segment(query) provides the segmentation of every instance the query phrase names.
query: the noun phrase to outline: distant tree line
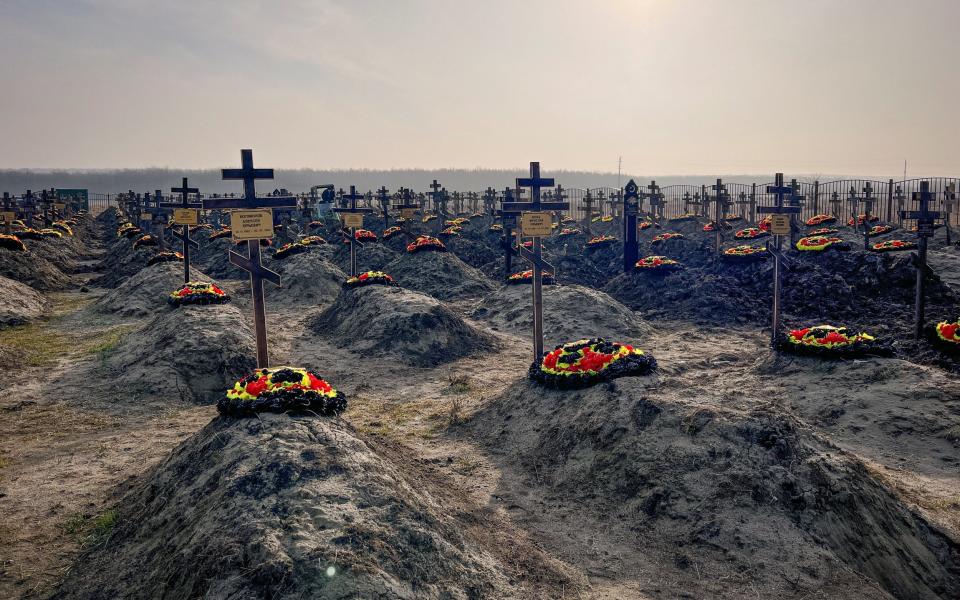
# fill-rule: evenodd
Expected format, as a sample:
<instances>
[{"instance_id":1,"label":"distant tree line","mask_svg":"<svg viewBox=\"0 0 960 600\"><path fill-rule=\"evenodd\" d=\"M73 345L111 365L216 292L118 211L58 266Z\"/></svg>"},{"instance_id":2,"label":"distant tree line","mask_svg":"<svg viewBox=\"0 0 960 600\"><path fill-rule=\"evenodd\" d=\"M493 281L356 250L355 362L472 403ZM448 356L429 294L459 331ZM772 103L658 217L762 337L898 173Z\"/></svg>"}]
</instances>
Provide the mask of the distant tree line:
<instances>
[{"instance_id":1,"label":"distant tree line","mask_svg":"<svg viewBox=\"0 0 960 600\"><path fill-rule=\"evenodd\" d=\"M393 191L401 186L425 192L434 178L449 191L481 191L490 186L499 191L512 184L516 178L529 176L525 170L495 169L351 169L347 170L277 169L275 180L258 182L258 190L266 193L282 187L292 192L306 191L313 185L330 184L347 189L351 184L364 192L384 186ZM0 170L0 190L18 194L28 189L37 190L48 188L85 188L94 193L115 193L130 190L142 192L160 189L166 193L185 176L190 178L190 184L205 193L235 193L242 189L239 182L221 180L219 169L188 170L148 168L143 169L91 170ZM618 174L584 171L547 171L542 175L553 178L566 188L618 187ZM661 186L673 184L713 185L718 175L654 177ZM725 182L737 183L765 182L772 179L772 174L755 175L719 175ZM646 185L651 177L624 174L619 177L622 185L632 178L640 185ZM833 177L820 175L819 179L823 181ZM809 181L815 177L800 178Z\"/></svg>"}]
</instances>

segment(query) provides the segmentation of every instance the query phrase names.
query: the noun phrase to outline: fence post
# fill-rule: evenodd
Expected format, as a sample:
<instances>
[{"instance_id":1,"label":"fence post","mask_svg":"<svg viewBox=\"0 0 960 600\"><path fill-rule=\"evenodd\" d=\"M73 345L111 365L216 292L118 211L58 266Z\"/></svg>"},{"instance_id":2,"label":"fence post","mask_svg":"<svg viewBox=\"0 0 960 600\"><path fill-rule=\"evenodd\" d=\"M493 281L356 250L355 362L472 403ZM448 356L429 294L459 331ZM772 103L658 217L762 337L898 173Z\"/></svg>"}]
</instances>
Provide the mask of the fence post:
<instances>
[{"instance_id":1,"label":"fence post","mask_svg":"<svg viewBox=\"0 0 960 600\"><path fill-rule=\"evenodd\" d=\"M815 179L813 186L813 214L816 215L820 214L819 211L819 181Z\"/></svg>"}]
</instances>

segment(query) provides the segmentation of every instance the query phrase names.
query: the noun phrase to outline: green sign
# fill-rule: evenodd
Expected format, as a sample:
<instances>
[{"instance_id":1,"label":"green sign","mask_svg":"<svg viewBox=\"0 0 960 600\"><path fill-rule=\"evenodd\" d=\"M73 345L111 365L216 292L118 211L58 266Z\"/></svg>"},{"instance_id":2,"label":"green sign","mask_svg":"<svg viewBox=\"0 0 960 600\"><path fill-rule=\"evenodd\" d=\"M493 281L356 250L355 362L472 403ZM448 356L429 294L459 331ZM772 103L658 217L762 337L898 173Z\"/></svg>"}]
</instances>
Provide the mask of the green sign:
<instances>
[{"instance_id":1,"label":"green sign","mask_svg":"<svg viewBox=\"0 0 960 600\"><path fill-rule=\"evenodd\" d=\"M89 210L88 193L88 189L59 189L58 187L57 192L58 198L61 202L76 201L81 203L83 210Z\"/></svg>"}]
</instances>

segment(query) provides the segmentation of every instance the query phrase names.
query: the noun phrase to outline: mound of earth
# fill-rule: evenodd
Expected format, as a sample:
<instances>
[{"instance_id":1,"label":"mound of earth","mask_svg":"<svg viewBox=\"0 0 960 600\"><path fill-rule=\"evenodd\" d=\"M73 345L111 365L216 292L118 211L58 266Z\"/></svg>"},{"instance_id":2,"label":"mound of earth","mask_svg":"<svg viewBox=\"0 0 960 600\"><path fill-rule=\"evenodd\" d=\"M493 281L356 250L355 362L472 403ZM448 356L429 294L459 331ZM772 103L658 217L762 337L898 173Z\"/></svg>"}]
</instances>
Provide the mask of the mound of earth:
<instances>
[{"instance_id":1,"label":"mound of earth","mask_svg":"<svg viewBox=\"0 0 960 600\"><path fill-rule=\"evenodd\" d=\"M946 599L960 597L960 543L920 516L873 476L864 464L800 426L785 414L763 410L723 412L664 389L656 377L627 378L575 392L545 390L523 379L471 419L468 428L515 477L503 477L505 488L494 493L536 515L539 522L599 522L595 536L620 544L638 578L655 577L660 589L696 591L686 597L734 598L753 597L790 597L814 590L825 597ZM535 507L523 506L525 497L542 496Z\"/></svg>"},{"instance_id":2,"label":"mound of earth","mask_svg":"<svg viewBox=\"0 0 960 600\"><path fill-rule=\"evenodd\" d=\"M255 343L246 318L236 306L225 305L183 306L177 309L161 308L161 312L144 327L125 336L119 344L105 355L100 378L123 390L124 395L167 399L177 398L198 403L215 403L234 382L255 369Z\"/></svg>"},{"instance_id":3,"label":"mound of earth","mask_svg":"<svg viewBox=\"0 0 960 600\"><path fill-rule=\"evenodd\" d=\"M916 272L909 253L883 254L832 251L823 253L792 253L794 267L783 273L782 306L785 322L805 322L825 319L843 323L875 327L879 321L908 323L911 316ZM634 310L642 311L647 317L662 316L712 323L767 323L771 315L773 260L749 264L716 262L705 268L690 268L665 276L638 273L618 275L602 289ZM927 300L931 310L953 314L958 298L933 272L928 277Z\"/></svg>"},{"instance_id":4,"label":"mound of earth","mask_svg":"<svg viewBox=\"0 0 960 600\"><path fill-rule=\"evenodd\" d=\"M0 325L8 326L26 323L42 315L48 304L47 300L38 292L29 286L14 280L4 277L0 277Z\"/></svg>"},{"instance_id":5,"label":"mound of earth","mask_svg":"<svg viewBox=\"0 0 960 600\"><path fill-rule=\"evenodd\" d=\"M447 248L459 258L472 267L479 268L497 259L498 255L502 255L502 250L496 245L491 245L482 241L478 241L465 237L458 237L454 236L445 241Z\"/></svg>"},{"instance_id":6,"label":"mound of earth","mask_svg":"<svg viewBox=\"0 0 960 600\"><path fill-rule=\"evenodd\" d=\"M327 304L335 300L347 278L346 274L326 258L321 248L294 255L279 261L269 260L265 266L281 274L281 287L268 282L264 283L264 294L269 303L274 303L286 306L293 305L310 305ZM239 289L238 294L250 295L249 279Z\"/></svg>"},{"instance_id":7,"label":"mound of earth","mask_svg":"<svg viewBox=\"0 0 960 600\"><path fill-rule=\"evenodd\" d=\"M125 239L117 243L112 244L101 260L100 267L104 274L93 282L97 287L115 288L145 268L149 260L158 253L158 249L154 247L142 247L134 250L131 241ZM179 264L182 273L182 262L168 264Z\"/></svg>"},{"instance_id":8,"label":"mound of earth","mask_svg":"<svg viewBox=\"0 0 960 600\"><path fill-rule=\"evenodd\" d=\"M383 243L376 242L372 243L365 243L363 247L357 247L357 267L358 273L373 270L384 270L385 265L397 258L397 251ZM332 254L332 260L341 270L348 273L350 269L350 256L349 245L342 244L329 244L335 248Z\"/></svg>"},{"instance_id":9,"label":"mound of earth","mask_svg":"<svg viewBox=\"0 0 960 600\"><path fill-rule=\"evenodd\" d=\"M497 345L493 336L467 323L438 300L422 293L393 286L369 285L361 288L343 290L334 304L310 322L309 328L318 335L330 338L340 347L362 355L378 357L385 354L402 356L405 363L420 367L432 367L480 352L495 350Z\"/></svg>"},{"instance_id":10,"label":"mound of earth","mask_svg":"<svg viewBox=\"0 0 960 600\"><path fill-rule=\"evenodd\" d=\"M167 298L174 291L183 285L183 263L173 261L159 263L143 268L102 296L92 305L93 309L101 313L115 314L124 317L140 317L168 310ZM205 274L191 267L191 281L210 281Z\"/></svg>"},{"instance_id":11,"label":"mound of earth","mask_svg":"<svg viewBox=\"0 0 960 600\"><path fill-rule=\"evenodd\" d=\"M207 240L201 244L200 251L195 251L196 259L191 258L201 270L213 277L223 279L242 279L249 277L247 273L229 261L228 250L233 249L246 256L247 251L246 246L236 246L229 237ZM261 245L262 262L269 265L269 261L264 247Z\"/></svg>"},{"instance_id":12,"label":"mound of earth","mask_svg":"<svg viewBox=\"0 0 960 600\"><path fill-rule=\"evenodd\" d=\"M771 276L759 265L738 265L731 268L743 270L739 277L732 272L716 273L708 270L687 268L681 271L665 275L642 273L621 274L610 280L603 290L633 310L641 312L647 319L660 317L686 319L698 323L717 323L721 324L755 322L760 323L769 318Z\"/></svg>"},{"instance_id":13,"label":"mound of earth","mask_svg":"<svg viewBox=\"0 0 960 600\"><path fill-rule=\"evenodd\" d=\"M383 270L390 274L402 286L428 294L442 300L450 300L482 296L493 289L493 285L481 272L465 263L450 252L421 251L413 254L404 253L386 266Z\"/></svg>"},{"instance_id":14,"label":"mound of earth","mask_svg":"<svg viewBox=\"0 0 960 600\"><path fill-rule=\"evenodd\" d=\"M8 278L28 285L35 289L42 291L56 291L65 289L70 283L69 277L54 263L33 253L32 247L36 240L25 240L28 252L23 252L0 249L0 276Z\"/></svg>"},{"instance_id":15,"label":"mound of earth","mask_svg":"<svg viewBox=\"0 0 960 600\"><path fill-rule=\"evenodd\" d=\"M578 285L543 285L544 328L545 346L548 347L580 339L598 337L628 343L638 339L649 331L649 327L635 313L603 292ZM495 330L508 332L526 338L532 336L532 291L530 285L506 285L485 297L473 311L470 317L487 322Z\"/></svg>"},{"instance_id":16,"label":"mound of earth","mask_svg":"<svg viewBox=\"0 0 960 600\"><path fill-rule=\"evenodd\" d=\"M479 546L439 501L390 461L383 458L341 421L264 413L259 419L230 420L220 417L178 447L166 461L141 478L119 503L117 523L107 543L96 545L81 558L52 597L59 599L139 597L190 598L271 598L279 600L309 598L424 598L451 599L520 597L497 558Z\"/></svg>"}]
</instances>

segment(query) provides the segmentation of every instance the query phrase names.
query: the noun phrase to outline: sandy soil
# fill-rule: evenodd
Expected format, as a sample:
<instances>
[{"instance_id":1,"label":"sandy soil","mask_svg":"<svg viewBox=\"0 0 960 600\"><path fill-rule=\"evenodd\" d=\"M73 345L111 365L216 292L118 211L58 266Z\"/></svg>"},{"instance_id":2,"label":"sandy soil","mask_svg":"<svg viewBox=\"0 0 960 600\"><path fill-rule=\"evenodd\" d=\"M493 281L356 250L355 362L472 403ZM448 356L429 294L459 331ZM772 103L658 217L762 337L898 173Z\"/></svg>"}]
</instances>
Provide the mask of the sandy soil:
<instances>
[{"instance_id":1,"label":"sandy soil","mask_svg":"<svg viewBox=\"0 0 960 600\"><path fill-rule=\"evenodd\" d=\"M347 394L350 404L341 422L300 422L285 416L230 424L191 397L154 387L125 394L123 376L103 377L104 369L140 352L138 382L168 379L171 365L147 358L161 344L179 344L156 320L95 309L109 290L78 291L101 272L73 273L66 293L48 293L46 315L28 324L0 329L0 362L23 369L18 381L0 385L0 597L151 597L151 589L123 589L123 583L168 568L189 569L174 549L196 553L207 547L201 531L220 531L213 547L258 549L244 560L221 564L233 577L218 588L205 584L213 564L197 553L198 576L164 584L172 597L233 592L286 597L379 591L401 597L457 597L453 581L469 581L480 597L607 598L954 598L960 596L960 397L950 370L895 357L833 362L774 355L761 329L748 323L721 327L662 317L646 323L619 306L607 329L657 356L660 372L569 395L541 390L525 382L531 351L522 316L508 310L523 303L529 289L506 290L459 260L429 258L425 270L399 253L392 268L422 292L440 295L442 309L496 343L437 365L344 352L364 328L314 330L324 311L337 304L327 282L317 282L317 303L267 302L272 361L316 369ZM286 524L265 518L230 529L236 515L254 516L264 505L215 485L222 511L209 510L198 478L250 476L255 492L273 479L270 464L344 469L351 477L296 484L264 499L298 515ZM245 333L250 311L242 281L220 281L236 297L225 320L201 320L189 330ZM288 566L340 547L333 560L348 572L334 583L304 561L300 587L290 585ZM948 286L956 284L956 249L938 248L934 265ZM550 320L586 318L572 306L547 314L548 332L580 333ZM352 526L367 533L368 546L331 542ZM86 242L97 266L105 249L93 235ZM235 461L218 460L210 447L231 448ZM208 349L193 348L213 363L228 363ZM416 569L437 560L445 562L427 576ZM434 289L446 277L460 280L455 289ZM405 560L378 550L399 544ZM195 519L178 523L175 516L191 509ZM425 582L417 591L403 585L412 578ZM259 439L250 458L242 450ZM303 457L310 444L323 451Z\"/></svg>"}]
</instances>

